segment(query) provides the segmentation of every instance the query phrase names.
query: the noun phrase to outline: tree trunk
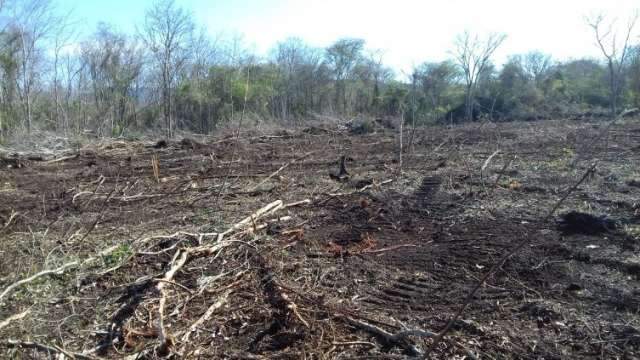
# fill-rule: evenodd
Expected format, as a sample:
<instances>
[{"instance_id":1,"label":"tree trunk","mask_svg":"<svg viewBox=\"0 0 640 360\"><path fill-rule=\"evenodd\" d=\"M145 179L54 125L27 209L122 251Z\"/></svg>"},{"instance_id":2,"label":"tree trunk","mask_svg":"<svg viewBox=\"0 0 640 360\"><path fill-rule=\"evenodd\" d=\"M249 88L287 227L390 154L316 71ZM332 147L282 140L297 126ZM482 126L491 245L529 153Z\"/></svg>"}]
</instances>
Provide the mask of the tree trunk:
<instances>
[{"instance_id":1,"label":"tree trunk","mask_svg":"<svg viewBox=\"0 0 640 360\"><path fill-rule=\"evenodd\" d=\"M615 118L617 111L617 98L618 92L617 79L615 71L613 61L609 60L608 64L610 75L610 104L611 118Z\"/></svg>"},{"instance_id":2,"label":"tree trunk","mask_svg":"<svg viewBox=\"0 0 640 360\"><path fill-rule=\"evenodd\" d=\"M470 122L473 121L473 109L474 105L473 103L474 99L473 94L473 85L469 84L466 89L465 104L465 114L466 120Z\"/></svg>"}]
</instances>

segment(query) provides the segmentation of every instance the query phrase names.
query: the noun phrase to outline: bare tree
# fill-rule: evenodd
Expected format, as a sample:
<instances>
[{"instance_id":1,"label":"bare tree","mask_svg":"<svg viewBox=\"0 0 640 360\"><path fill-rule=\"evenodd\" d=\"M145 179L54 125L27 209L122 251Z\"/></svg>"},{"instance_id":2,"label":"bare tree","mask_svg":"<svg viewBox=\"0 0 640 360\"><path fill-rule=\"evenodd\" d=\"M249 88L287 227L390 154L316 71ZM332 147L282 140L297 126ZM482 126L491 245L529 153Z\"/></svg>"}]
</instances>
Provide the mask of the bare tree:
<instances>
[{"instance_id":1,"label":"bare tree","mask_svg":"<svg viewBox=\"0 0 640 360\"><path fill-rule=\"evenodd\" d=\"M280 109L280 115L283 120L287 120L291 115L292 110L296 95L296 87L298 79L298 74L300 69L304 62L304 55L306 51L306 46L302 40L298 38L289 38L277 44L274 53L275 61L277 65L281 81L280 84L280 93L279 97Z\"/></svg>"},{"instance_id":2,"label":"bare tree","mask_svg":"<svg viewBox=\"0 0 640 360\"><path fill-rule=\"evenodd\" d=\"M151 53L156 63L161 81L162 105L167 135L173 137L176 127L173 117L173 91L180 73L187 64L189 56L189 46L195 27L191 14L183 9L176 6L174 0L157 0L146 13L143 30L141 36Z\"/></svg>"},{"instance_id":3,"label":"bare tree","mask_svg":"<svg viewBox=\"0 0 640 360\"><path fill-rule=\"evenodd\" d=\"M62 55L63 50L76 40L78 34L75 30L75 23L71 23L72 12L69 12L61 17L54 31L53 42L53 76L52 83L55 108L55 124L57 128L62 130L66 135L69 127L69 121L68 114L61 103L62 81L61 76L63 72Z\"/></svg>"},{"instance_id":4,"label":"bare tree","mask_svg":"<svg viewBox=\"0 0 640 360\"><path fill-rule=\"evenodd\" d=\"M587 23L593 30L597 45L606 60L609 76L610 106L611 116L616 117L618 110L618 101L622 87L622 72L630 54L630 41L636 24L638 20L638 12L635 12L626 25L623 34L622 41L619 41L618 32L614 27L616 20L608 21L603 14L598 14L586 19Z\"/></svg>"},{"instance_id":5,"label":"bare tree","mask_svg":"<svg viewBox=\"0 0 640 360\"><path fill-rule=\"evenodd\" d=\"M24 125L29 133L31 130L33 117L32 110L34 89L39 73L39 67L42 63L44 58L44 51L41 47L45 41L59 22L55 15L51 0L25 0L11 2L11 15L10 28L18 35L20 45L19 58L19 74L16 85L23 105L24 115Z\"/></svg>"},{"instance_id":6,"label":"bare tree","mask_svg":"<svg viewBox=\"0 0 640 360\"><path fill-rule=\"evenodd\" d=\"M140 50L135 42L128 40L127 36L116 32L107 25L101 23L97 32L91 39L83 44L82 55L82 60L88 70L93 92L96 118L102 119L100 126L108 124L111 135L120 135L127 126L127 114L128 104L132 101L133 85L141 72L142 64Z\"/></svg>"},{"instance_id":7,"label":"bare tree","mask_svg":"<svg viewBox=\"0 0 640 360\"><path fill-rule=\"evenodd\" d=\"M457 37L455 43L454 56L464 75L465 85L465 114L468 121L473 120L473 112L475 100L475 92L477 87L478 79L490 62L490 58L503 42L506 38L506 34L492 33L483 39L466 31Z\"/></svg>"},{"instance_id":8,"label":"bare tree","mask_svg":"<svg viewBox=\"0 0 640 360\"><path fill-rule=\"evenodd\" d=\"M525 54L522 60L522 65L527 74L531 77L538 86L542 79L547 73L553 64L551 56L547 54L543 53L539 51L532 51Z\"/></svg>"}]
</instances>

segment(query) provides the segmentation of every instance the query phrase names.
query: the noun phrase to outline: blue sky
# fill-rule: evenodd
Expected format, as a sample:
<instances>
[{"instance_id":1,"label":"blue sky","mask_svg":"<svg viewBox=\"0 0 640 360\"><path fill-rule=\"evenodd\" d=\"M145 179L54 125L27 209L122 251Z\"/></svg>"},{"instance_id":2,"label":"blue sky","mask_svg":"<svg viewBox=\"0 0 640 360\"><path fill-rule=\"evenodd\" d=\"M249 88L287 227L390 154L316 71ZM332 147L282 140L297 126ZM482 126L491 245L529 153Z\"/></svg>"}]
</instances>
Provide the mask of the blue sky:
<instances>
[{"instance_id":1,"label":"blue sky","mask_svg":"<svg viewBox=\"0 0 640 360\"><path fill-rule=\"evenodd\" d=\"M384 50L384 62L398 70L407 70L421 62L442 60L448 57L456 34L466 29L481 33L495 31L507 33L508 38L497 56L503 59L509 54L520 53L535 49L550 53L560 59L599 55L589 28L585 24L585 16L602 11L622 25L640 4L639 0L439 0L395 0L391 1L361 0L176 0L177 4L193 12L198 24L205 26L211 35L242 33L247 46L264 56L274 43L289 36L298 36L315 46L326 46L338 38L347 36L364 38L370 48ZM85 33L91 33L99 21L107 22L126 32L132 32L143 20L145 10L153 0L57 0L61 10L74 8L74 14L84 25Z\"/></svg>"}]
</instances>

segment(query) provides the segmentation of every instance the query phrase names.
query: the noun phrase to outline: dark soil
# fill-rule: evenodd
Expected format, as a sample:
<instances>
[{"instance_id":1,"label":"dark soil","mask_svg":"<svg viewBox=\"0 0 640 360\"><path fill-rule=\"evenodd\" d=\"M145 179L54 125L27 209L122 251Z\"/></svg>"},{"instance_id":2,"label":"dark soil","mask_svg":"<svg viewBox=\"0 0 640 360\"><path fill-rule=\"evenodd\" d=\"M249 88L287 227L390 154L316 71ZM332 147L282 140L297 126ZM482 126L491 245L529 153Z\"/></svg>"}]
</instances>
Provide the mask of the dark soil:
<instances>
[{"instance_id":1,"label":"dark soil","mask_svg":"<svg viewBox=\"0 0 640 360\"><path fill-rule=\"evenodd\" d=\"M86 266L29 283L0 301L0 321L30 308L30 314L0 330L1 338L32 341L107 359L136 355L157 358L158 281L169 269L177 251L216 241L197 235L223 231L266 204L278 199L287 204L310 198L311 204L288 208L278 215L291 217L235 238L239 243L218 255L192 258L169 284L165 325L172 337L170 355L180 358L403 358L409 345L423 352L433 340L412 337L393 344L343 320L345 316L372 324L393 334L407 328L440 331L487 269L523 238L530 242L493 274L432 356L443 359L469 357L501 359L638 358L640 354L640 191L632 181L639 178L640 137L612 136L607 143L589 143L601 129L571 120L539 123L473 124L459 127L416 129L413 147L406 150L399 170L397 132L383 128L357 136L346 130L318 127L259 134L243 132L236 142L233 136L142 143L114 141L85 147L66 161L50 162L17 157L0 158L0 292L18 280L71 261L88 258L115 244L118 250ZM597 171L575 190L549 223L541 219L597 158ZM47 358L48 354L0 346L0 358ZM636 121L611 127L612 133L624 135L640 129ZM185 339L185 332L218 301L225 301ZM343 155L348 176L333 180ZM480 172L488 157L499 148L500 153ZM154 155L159 161L157 178L151 165ZM309 156L269 175L308 152Z\"/></svg>"}]
</instances>

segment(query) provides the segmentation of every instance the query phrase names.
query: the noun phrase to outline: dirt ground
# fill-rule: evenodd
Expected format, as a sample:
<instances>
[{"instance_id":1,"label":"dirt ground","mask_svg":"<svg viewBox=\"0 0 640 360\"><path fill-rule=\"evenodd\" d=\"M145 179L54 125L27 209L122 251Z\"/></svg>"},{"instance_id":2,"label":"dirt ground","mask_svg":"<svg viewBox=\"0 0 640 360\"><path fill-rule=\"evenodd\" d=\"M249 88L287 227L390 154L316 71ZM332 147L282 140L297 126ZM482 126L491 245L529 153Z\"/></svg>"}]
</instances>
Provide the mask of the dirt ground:
<instances>
[{"instance_id":1,"label":"dirt ground","mask_svg":"<svg viewBox=\"0 0 640 360\"><path fill-rule=\"evenodd\" d=\"M406 130L401 161L397 132L381 127L371 134L357 135L337 127L310 126L286 130L254 131L162 143L139 141L105 141L51 154L4 154L0 159L0 353L1 358L102 358L389 359L423 356L434 340L431 336L394 336L408 330L441 331L485 272L520 240L529 240L526 246L497 269L429 357L437 359L640 359L640 120L626 120L607 129L603 124L569 121L497 124L488 123ZM586 225L563 229L559 219L571 211L606 217L613 225L601 232ZM596 170L573 191L548 222L543 218L597 160ZM349 176L336 180L338 161L343 154ZM59 270L11 287L17 282L49 268Z\"/></svg>"}]
</instances>

